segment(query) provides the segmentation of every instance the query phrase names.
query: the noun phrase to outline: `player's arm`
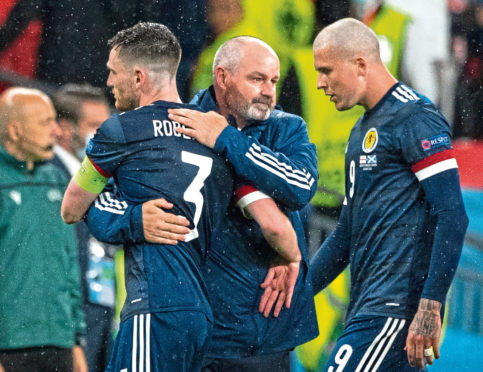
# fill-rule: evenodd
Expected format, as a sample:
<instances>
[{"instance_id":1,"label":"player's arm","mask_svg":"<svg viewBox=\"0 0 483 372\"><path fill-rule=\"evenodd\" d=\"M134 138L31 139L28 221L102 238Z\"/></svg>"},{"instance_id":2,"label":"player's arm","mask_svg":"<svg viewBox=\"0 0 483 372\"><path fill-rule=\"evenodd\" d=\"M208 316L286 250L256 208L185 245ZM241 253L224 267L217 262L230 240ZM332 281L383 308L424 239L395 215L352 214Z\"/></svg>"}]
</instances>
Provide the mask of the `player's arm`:
<instances>
[{"instance_id":1,"label":"player's arm","mask_svg":"<svg viewBox=\"0 0 483 372\"><path fill-rule=\"evenodd\" d=\"M435 357L439 359L439 340L441 328L441 310L450 286L455 274L461 253L468 220L465 210L461 193L458 171L452 148L432 155L415 164L413 169L422 186L432 214L436 219L436 228L432 247L430 264L428 274L416 314L410 326L406 343L409 363L413 366L424 367L424 349L433 348ZM427 363L432 364L432 356L426 356Z\"/></svg>"},{"instance_id":2,"label":"player's arm","mask_svg":"<svg viewBox=\"0 0 483 372\"><path fill-rule=\"evenodd\" d=\"M273 316L277 317L283 306L290 307L293 294L300 268L300 262L302 258L295 231L288 217L283 213L272 199L252 186L244 184L236 189L235 196L235 202L246 218L252 218L258 223L265 238L274 251L279 254L270 268L261 287L265 289L259 304L259 310L267 318L274 306Z\"/></svg>"},{"instance_id":3,"label":"player's arm","mask_svg":"<svg viewBox=\"0 0 483 372\"><path fill-rule=\"evenodd\" d=\"M278 126L272 130L278 134L273 149L259 143L255 138L249 137L237 129L229 125L224 117L212 111L207 113L185 109L170 110L170 118L183 124L190 128L177 128L178 131L193 137L224 156L229 160L238 176L243 177L253 183L257 188L288 208L296 210L300 209L309 203L316 191L318 174L316 149L314 145L310 143L305 122L301 118L294 116L282 116L271 124Z\"/></svg>"},{"instance_id":4,"label":"player's arm","mask_svg":"<svg viewBox=\"0 0 483 372\"><path fill-rule=\"evenodd\" d=\"M189 231L189 222L186 218L166 212L174 206L164 199L158 199L135 205L127 204L111 181L89 209L86 218L86 222L92 235L100 241L112 244L121 244L127 241L134 242L146 241L151 243L176 245L178 241L183 241L185 236Z\"/></svg>"},{"instance_id":5,"label":"player's arm","mask_svg":"<svg viewBox=\"0 0 483 372\"><path fill-rule=\"evenodd\" d=\"M449 125L442 115L423 101L423 105L410 105L396 124L404 123L404 125L395 125L394 138L403 157L407 162L423 189L425 198L429 205L429 210L436 223L427 277L424 286L417 311L410 326L406 342L406 349L410 365L424 368L425 362L424 350L433 347L435 357L439 359L439 340L441 328L441 310L457 267L468 222L463 203L459 181L458 169L451 144L451 133ZM427 355L426 359L430 365L433 357Z\"/></svg>"},{"instance_id":6,"label":"player's arm","mask_svg":"<svg viewBox=\"0 0 483 372\"><path fill-rule=\"evenodd\" d=\"M260 227L264 237L272 248L284 259L291 262L300 262L302 257L298 245L296 233L289 219L278 207L272 198L248 185L240 187L237 191L237 205L245 216L254 219Z\"/></svg>"},{"instance_id":7,"label":"player's arm","mask_svg":"<svg viewBox=\"0 0 483 372\"><path fill-rule=\"evenodd\" d=\"M106 174L101 174L95 167L89 158L86 156L77 172L71 180L64 194L61 209L61 214L64 221L69 224L75 223L82 219L89 207L103 189L109 179Z\"/></svg>"},{"instance_id":8,"label":"player's arm","mask_svg":"<svg viewBox=\"0 0 483 372\"><path fill-rule=\"evenodd\" d=\"M318 293L330 284L345 268L349 263L350 244L349 239L349 230L347 224L347 205L343 205L341 213L336 228L324 242L314 255L310 262L309 271L311 272L314 294Z\"/></svg>"}]
</instances>

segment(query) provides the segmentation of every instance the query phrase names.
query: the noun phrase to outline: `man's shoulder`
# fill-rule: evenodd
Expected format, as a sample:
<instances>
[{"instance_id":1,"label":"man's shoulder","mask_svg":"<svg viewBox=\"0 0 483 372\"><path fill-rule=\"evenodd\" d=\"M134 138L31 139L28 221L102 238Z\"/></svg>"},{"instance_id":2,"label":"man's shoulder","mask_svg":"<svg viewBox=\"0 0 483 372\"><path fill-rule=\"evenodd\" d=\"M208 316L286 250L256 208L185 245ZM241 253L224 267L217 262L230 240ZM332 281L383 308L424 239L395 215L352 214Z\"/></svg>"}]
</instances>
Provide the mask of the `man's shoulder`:
<instances>
[{"instance_id":1,"label":"man's shoulder","mask_svg":"<svg viewBox=\"0 0 483 372\"><path fill-rule=\"evenodd\" d=\"M412 118L416 116L423 116L437 114L439 117L441 114L438 109L430 99L414 90L402 83L400 83L391 91L391 100L388 101L388 105L391 105L391 110L386 105L386 109L394 111L396 119L405 120L403 119Z\"/></svg>"},{"instance_id":2,"label":"man's shoulder","mask_svg":"<svg viewBox=\"0 0 483 372\"><path fill-rule=\"evenodd\" d=\"M421 128L438 128L449 129L449 125L446 119L432 102L423 96L420 100L409 102L398 107L394 114L394 116L392 120L393 128L397 128L404 131L409 130L415 130Z\"/></svg>"},{"instance_id":3,"label":"man's shoulder","mask_svg":"<svg viewBox=\"0 0 483 372\"><path fill-rule=\"evenodd\" d=\"M301 125L306 126L305 122L303 118L299 116L294 114L288 113L279 109L275 109L270 116L266 121L272 125L288 125L299 126Z\"/></svg>"},{"instance_id":4,"label":"man's shoulder","mask_svg":"<svg viewBox=\"0 0 483 372\"><path fill-rule=\"evenodd\" d=\"M213 86L210 86L209 88L198 91L189 103L192 104L199 105L202 111L218 111L218 107L215 95Z\"/></svg>"}]
</instances>

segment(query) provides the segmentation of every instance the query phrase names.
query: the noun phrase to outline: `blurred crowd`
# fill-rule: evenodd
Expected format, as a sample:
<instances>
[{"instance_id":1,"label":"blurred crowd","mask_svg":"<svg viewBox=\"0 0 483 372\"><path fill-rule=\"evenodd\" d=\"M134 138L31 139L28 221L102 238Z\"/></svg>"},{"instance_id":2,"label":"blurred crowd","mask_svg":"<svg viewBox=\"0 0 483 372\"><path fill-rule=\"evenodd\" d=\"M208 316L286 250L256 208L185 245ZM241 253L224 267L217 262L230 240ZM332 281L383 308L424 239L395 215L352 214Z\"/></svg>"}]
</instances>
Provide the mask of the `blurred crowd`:
<instances>
[{"instance_id":1,"label":"blurred crowd","mask_svg":"<svg viewBox=\"0 0 483 372\"><path fill-rule=\"evenodd\" d=\"M483 0L265 0L153 0L137 1L115 0L5 0L0 3L0 93L5 101L19 93L7 89L13 86L36 88L50 96L45 98L38 90L21 93L55 110L59 128L48 135L54 140L41 144L36 137L25 140L49 148L41 154L27 143L17 143L25 156L32 161L29 175L40 171L39 183L54 182L45 174L51 170L37 169L38 161L48 159L64 173L55 176L55 189L64 187L84 156L84 145L113 109L111 93L106 89L108 49L107 40L120 30L143 20L164 23L179 37L183 53L177 81L181 98L187 103L195 92L211 85L213 55L222 43L236 35L249 35L261 38L274 48L280 58L281 77L278 89L279 103L285 111L301 115L307 123L310 139L317 146L320 179L318 191L307 213L306 229L312 253L334 227L343 200L343 155L349 131L362 109L357 108L341 113L336 111L326 98L316 92L312 54L312 40L322 27L344 17L353 16L368 24L379 36L383 60L393 75L425 94L439 106L452 125L454 138L474 142L483 141ZM65 347L79 346L85 349L89 371L104 371L115 328L115 309L122 305L122 296L117 295L123 275L114 275L120 261L119 248L99 243L90 236L84 225L78 224L75 231L63 232L66 227L43 223L26 237L42 239L51 251L60 246L48 237L60 233L75 236L77 249L78 269L67 273L74 276L80 271L81 282L73 280L81 297L86 324L72 320L72 328L58 346ZM344 290L347 278L341 278L328 288L327 296L333 303L325 314L333 313L333 329L341 321L347 297ZM34 343L11 343L0 336L0 353L5 349L40 346ZM63 272L42 283L34 283L25 290L38 291L39 286L70 279ZM0 246L0 286L7 281L7 265L2 258L7 248ZM47 270L60 262L39 257L31 250L26 252ZM31 228L31 221L17 218L17 234L23 234ZM14 186L6 184L7 196L16 206L20 203ZM0 292L0 324L6 319L1 307L7 299ZM305 366L311 366L311 353L301 357ZM1 136L14 135L14 129L2 128ZM326 345L334 335L327 330L327 339L319 342ZM27 204L24 216L38 206ZM39 119L30 112L25 112L32 120ZM66 291L65 286L59 285L59 292ZM29 177L18 182L33 182ZM38 215L37 219L42 222L46 216ZM31 244L24 239L19 246ZM0 238L0 244L7 244L6 239ZM31 336L24 329L26 340Z\"/></svg>"}]
</instances>

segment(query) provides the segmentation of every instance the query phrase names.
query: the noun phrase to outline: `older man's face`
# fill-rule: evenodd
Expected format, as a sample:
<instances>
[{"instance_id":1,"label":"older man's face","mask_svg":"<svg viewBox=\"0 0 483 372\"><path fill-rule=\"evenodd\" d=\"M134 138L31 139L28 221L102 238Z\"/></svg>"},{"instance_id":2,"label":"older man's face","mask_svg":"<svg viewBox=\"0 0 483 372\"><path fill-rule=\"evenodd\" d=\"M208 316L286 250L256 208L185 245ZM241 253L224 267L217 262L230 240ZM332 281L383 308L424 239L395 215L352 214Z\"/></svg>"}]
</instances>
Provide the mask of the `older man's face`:
<instances>
[{"instance_id":1,"label":"older man's face","mask_svg":"<svg viewBox=\"0 0 483 372\"><path fill-rule=\"evenodd\" d=\"M60 129L56 121L56 115L55 110L51 102L38 97L34 97L24 105L23 110L22 120L19 126L19 137L18 148L25 159L35 161L51 159L54 156L53 147L59 134Z\"/></svg>"},{"instance_id":2,"label":"older man's face","mask_svg":"<svg viewBox=\"0 0 483 372\"><path fill-rule=\"evenodd\" d=\"M237 67L234 71L228 72L228 77L224 94L224 98L228 108L236 116L240 116L247 120L267 120L274 108L276 101L276 85L280 76L280 64L278 58L270 50L263 46L258 44L249 44L244 47L244 51Z\"/></svg>"}]
</instances>

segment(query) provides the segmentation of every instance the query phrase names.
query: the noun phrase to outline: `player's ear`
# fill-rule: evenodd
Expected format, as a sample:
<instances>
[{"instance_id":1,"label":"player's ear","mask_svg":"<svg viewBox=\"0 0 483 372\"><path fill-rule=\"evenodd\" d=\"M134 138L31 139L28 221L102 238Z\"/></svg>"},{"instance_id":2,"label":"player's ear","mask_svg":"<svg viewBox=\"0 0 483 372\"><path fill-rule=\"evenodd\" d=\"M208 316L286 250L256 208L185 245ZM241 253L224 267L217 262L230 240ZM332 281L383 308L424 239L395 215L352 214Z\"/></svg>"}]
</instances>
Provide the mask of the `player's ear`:
<instances>
[{"instance_id":1,"label":"player's ear","mask_svg":"<svg viewBox=\"0 0 483 372\"><path fill-rule=\"evenodd\" d=\"M354 62L356 70L357 75L360 76L365 76L367 72L367 62L364 58L360 57L357 57Z\"/></svg>"},{"instance_id":2,"label":"player's ear","mask_svg":"<svg viewBox=\"0 0 483 372\"><path fill-rule=\"evenodd\" d=\"M147 76L147 75L146 71L142 69L137 66L134 66L133 69L133 75L132 77L134 82L134 86L137 88L140 88L145 83Z\"/></svg>"}]
</instances>

